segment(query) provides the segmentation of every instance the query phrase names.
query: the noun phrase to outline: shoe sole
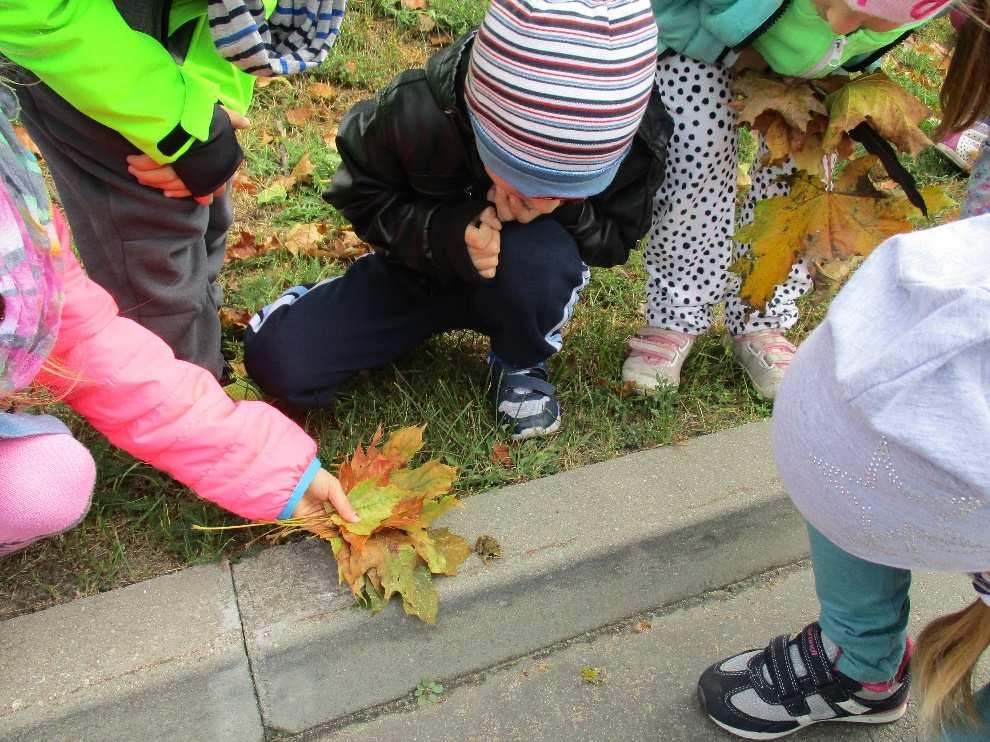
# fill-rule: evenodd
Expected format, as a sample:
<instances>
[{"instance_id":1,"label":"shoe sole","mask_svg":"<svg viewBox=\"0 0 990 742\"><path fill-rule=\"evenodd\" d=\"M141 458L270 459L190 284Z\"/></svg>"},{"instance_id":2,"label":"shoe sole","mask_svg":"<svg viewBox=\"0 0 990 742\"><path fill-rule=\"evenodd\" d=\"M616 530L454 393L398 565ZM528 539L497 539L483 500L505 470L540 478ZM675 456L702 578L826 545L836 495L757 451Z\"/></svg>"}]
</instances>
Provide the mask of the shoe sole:
<instances>
[{"instance_id":1,"label":"shoe sole","mask_svg":"<svg viewBox=\"0 0 990 742\"><path fill-rule=\"evenodd\" d=\"M946 145L939 143L934 148L953 163L957 167L965 173L970 173L972 169L972 163L960 156L951 148Z\"/></svg>"},{"instance_id":2,"label":"shoe sole","mask_svg":"<svg viewBox=\"0 0 990 742\"><path fill-rule=\"evenodd\" d=\"M536 427L528 429L520 433L511 435L510 439L515 442L519 442L533 438L540 437L545 437L553 434L557 432L561 425L561 420L559 417L553 424L545 428L541 427Z\"/></svg>"},{"instance_id":3,"label":"shoe sole","mask_svg":"<svg viewBox=\"0 0 990 742\"><path fill-rule=\"evenodd\" d=\"M719 721L709 714L709 718L722 729L744 739L757 740L769 740L782 738L801 731L816 724L830 722L843 722L867 724L877 724L890 723L898 720L903 717L906 712L908 703L904 704L890 711L878 714L862 715L812 721L789 731L776 733L751 731L738 729Z\"/></svg>"}]
</instances>

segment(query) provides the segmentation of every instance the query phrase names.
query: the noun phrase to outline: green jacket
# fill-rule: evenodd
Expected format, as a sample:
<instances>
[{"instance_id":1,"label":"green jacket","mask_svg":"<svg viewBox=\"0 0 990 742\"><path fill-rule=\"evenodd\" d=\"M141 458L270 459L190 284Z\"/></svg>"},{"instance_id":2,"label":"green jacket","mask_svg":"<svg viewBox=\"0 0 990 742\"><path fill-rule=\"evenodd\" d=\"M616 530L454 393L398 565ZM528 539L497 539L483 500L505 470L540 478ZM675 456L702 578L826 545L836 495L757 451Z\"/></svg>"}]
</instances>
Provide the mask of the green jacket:
<instances>
[{"instance_id":1,"label":"green jacket","mask_svg":"<svg viewBox=\"0 0 990 742\"><path fill-rule=\"evenodd\" d=\"M825 76L841 68L848 71L865 69L925 21L921 21L882 33L860 30L846 36L836 35L826 21L819 16L812 0L651 0L659 31L659 50L661 54L676 52L697 60L710 63L720 61L731 51L751 46L760 52L773 71L790 76L812 78Z\"/></svg>"},{"instance_id":2,"label":"green jacket","mask_svg":"<svg viewBox=\"0 0 990 742\"><path fill-rule=\"evenodd\" d=\"M217 109L218 102L243 114L251 100L254 78L230 64L216 52L207 24L207 0L114 0L55 0L0 0L0 53L38 77L80 112L121 134L137 148L162 164L188 159L183 171L194 161L200 177L188 172L183 181L198 180L201 191L229 171L233 131L226 116ZM274 9L276 0L264 0L269 15Z\"/></svg>"}]
</instances>

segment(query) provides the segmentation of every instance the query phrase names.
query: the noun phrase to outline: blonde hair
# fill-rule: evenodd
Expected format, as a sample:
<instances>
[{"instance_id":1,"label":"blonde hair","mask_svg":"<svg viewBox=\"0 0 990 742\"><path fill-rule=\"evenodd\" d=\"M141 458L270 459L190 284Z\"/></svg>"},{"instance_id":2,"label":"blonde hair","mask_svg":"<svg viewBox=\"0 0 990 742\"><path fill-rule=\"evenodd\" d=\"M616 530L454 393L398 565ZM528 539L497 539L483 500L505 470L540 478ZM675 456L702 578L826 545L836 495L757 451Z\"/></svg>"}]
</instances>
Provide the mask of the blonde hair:
<instances>
[{"instance_id":1,"label":"blonde hair","mask_svg":"<svg viewBox=\"0 0 990 742\"><path fill-rule=\"evenodd\" d=\"M968 3L960 3L957 7L968 16L959 32L949 67L940 94L940 104L942 111L942 119L934 136L936 140L954 132L963 130L990 114L990 11L990 0L973 0Z\"/></svg>"},{"instance_id":2,"label":"blonde hair","mask_svg":"<svg viewBox=\"0 0 990 742\"><path fill-rule=\"evenodd\" d=\"M945 722L962 722L974 725L981 721L973 703L972 676L976 664L990 643L990 607L978 599L963 610L934 620L921 633L913 660L914 684L920 698L919 715L923 726L934 732Z\"/></svg>"}]
</instances>

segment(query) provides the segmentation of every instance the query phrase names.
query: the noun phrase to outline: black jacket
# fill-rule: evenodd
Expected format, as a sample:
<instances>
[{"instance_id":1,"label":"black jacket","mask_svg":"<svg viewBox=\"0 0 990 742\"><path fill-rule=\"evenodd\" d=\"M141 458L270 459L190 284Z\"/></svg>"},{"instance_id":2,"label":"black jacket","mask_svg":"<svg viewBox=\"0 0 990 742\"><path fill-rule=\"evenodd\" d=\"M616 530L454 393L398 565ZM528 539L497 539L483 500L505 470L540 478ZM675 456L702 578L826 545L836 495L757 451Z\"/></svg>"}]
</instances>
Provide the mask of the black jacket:
<instances>
[{"instance_id":1,"label":"black jacket","mask_svg":"<svg viewBox=\"0 0 990 742\"><path fill-rule=\"evenodd\" d=\"M361 101L348 111L339 128L336 143L342 161L324 197L350 220L356 233L382 253L408 267L444 281L484 281L473 267L464 240L465 228L489 205L486 196L491 183L480 159L461 94L473 33L469 33L430 59L424 69L409 70L397 76L372 100ZM592 198L562 204L551 215L574 236L584 262L597 266L620 265L650 228L653 196L661 183L672 123L655 90L632 146L609 188Z\"/></svg>"}]
</instances>

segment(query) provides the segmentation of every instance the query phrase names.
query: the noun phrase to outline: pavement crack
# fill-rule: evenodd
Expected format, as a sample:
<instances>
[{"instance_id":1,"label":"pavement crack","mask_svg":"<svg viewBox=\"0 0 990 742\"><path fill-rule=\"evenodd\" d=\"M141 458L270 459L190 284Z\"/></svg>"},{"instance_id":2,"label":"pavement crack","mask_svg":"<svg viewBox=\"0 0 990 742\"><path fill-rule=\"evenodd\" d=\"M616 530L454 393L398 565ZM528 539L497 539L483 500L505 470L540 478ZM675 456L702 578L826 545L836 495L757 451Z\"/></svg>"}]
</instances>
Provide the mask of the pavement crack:
<instances>
[{"instance_id":1,"label":"pavement crack","mask_svg":"<svg viewBox=\"0 0 990 742\"><path fill-rule=\"evenodd\" d=\"M233 565L228 563L228 573L231 583L240 631L243 651L247 662L252 691L265 739L268 739L269 731L265 724L264 715L257 684L255 671L248 645L241 606L241 598L233 572Z\"/></svg>"}]
</instances>

